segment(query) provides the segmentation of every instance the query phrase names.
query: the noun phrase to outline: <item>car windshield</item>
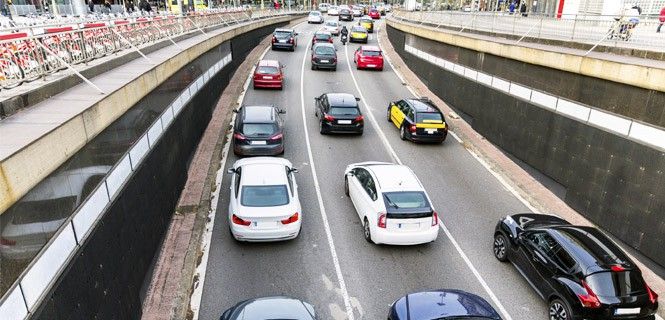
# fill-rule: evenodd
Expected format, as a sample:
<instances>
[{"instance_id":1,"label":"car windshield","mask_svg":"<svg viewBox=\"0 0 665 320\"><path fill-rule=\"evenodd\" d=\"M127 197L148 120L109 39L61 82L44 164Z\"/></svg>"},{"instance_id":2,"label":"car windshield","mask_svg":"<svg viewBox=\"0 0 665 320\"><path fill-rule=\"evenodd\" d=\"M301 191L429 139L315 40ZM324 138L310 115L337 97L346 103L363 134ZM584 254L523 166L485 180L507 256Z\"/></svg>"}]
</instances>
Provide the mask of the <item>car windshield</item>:
<instances>
[{"instance_id":1,"label":"car windshield","mask_svg":"<svg viewBox=\"0 0 665 320\"><path fill-rule=\"evenodd\" d=\"M242 126L242 133L246 136L268 136L274 134L277 130L276 126L271 123L244 123Z\"/></svg>"},{"instance_id":2,"label":"car windshield","mask_svg":"<svg viewBox=\"0 0 665 320\"><path fill-rule=\"evenodd\" d=\"M315 54L320 55L334 55L335 53L335 49L329 46L317 46L315 49Z\"/></svg>"},{"instance_id":3,"label":"car windshield","mask_svg":"<svg viewBox=\"0 0 665 320\"><path fill-rule=\"evenodd\" d=\"M442 123L443 119L441 114L437 112L424 112L422 113L417 113L417 122L418 122Z\"/></svg>"},{"instance_id":4,"label":"car windshield","mask_svg":"<svg viewBox=\"0 0 665 320\"><path fill-rule=\"evenodd\" d=\"M372 57L381 56L381 52L379 51L370 51L366 50L364 51L363 52L363 56L367 56Z\"/></svg>"},{"instance_id":5,"label":"car windshield","mask_svg":"<svg viewBox=\"0 0 665 320\"><path fill-rule=\"evenodd\" d=\"M257 73L264 74L271 74L275 75L279 74L279 70L277 67L271 66L259 66L257 69Z\"/></svg>"},{"instance_id":6,"label":"car windshield","mask_svg":"<svg viewBox=\"0 0 665 320\"><path fill-rule=\"evenodd\" d=\"M359 109L356 107L331 107L329 113L329 114L334 116L351 115L359 115L360 113Z\"/></svg>"},{"instance_id":7,"label":"car windshield","mask_svg":"<svg viewBox=\"0 0 665 320\"><path fill-rule=\"evenodd\" d=\"M274 185L270 186L243 186L241 200L241 204L246 207L259 207L282 206L289 203L289 199L286 185Z\"/></svg>"},{"instance_id":8,"label":"car windshield","mask_svg":"<svg viewBox=\"0 0 665 320\"><path fill-rule=\"evenodd\" d=\"M415 191L405 191L403 192L390 192L384 193L385 200L389 206L400 209L404 209L425 208L430 206L425 195L423 192Z\"/></svg>"},{"instance_id":9,"label":"car windshield","mask_svg":"<svg viewBox=\"0 0 665 320\"><path fill-rule=\"evenodd\" d=\"M634 271L621 271L619 272L601 272L592 274L586 277L586 281L595 294L602 296L607 296L622 297L645 292L644 282L640 274Z\"/></svg>"},{"instance_id":10,"label":"car windshield","mask_svg":"<svg viewBox=\"0 0 665 320\"><path fill-rule=\"evenodd\" d=\"M326 41L332 37L328 34L318 33L320 34L315 34L315 39L318 40L326 40Z\"/></svg>"}]
</instances>

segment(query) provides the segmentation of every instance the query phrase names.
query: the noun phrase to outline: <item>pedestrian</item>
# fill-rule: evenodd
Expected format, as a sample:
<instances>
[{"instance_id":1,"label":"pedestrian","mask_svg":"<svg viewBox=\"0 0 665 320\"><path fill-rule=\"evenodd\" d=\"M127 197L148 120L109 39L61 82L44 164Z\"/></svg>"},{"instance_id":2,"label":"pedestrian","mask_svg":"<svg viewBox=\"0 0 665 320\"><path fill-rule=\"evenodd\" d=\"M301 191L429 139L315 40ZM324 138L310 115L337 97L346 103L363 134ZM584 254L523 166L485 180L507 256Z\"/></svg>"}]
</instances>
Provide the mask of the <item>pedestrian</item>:
<instances>
[{"instance_id":1,"label":"pedestrian","mask_svg":"<svg viewBox=\"0 0 665 320\"><path fill-rule=\"evenodd\" d=\"M88 4L89 10L92 14L94 11L94 1L92 0L88 0Z\"/></svg>"},{"instance_id":2,"label":"pedestrian","mask_svg":"<svg viewBox=\"0 0 665 320\"><path fill-rule=\"evenodd\" d=\"M509 10L510 14L513 14L515 10L516 3L513 1L512 0L509 6Z\"/></svg>"},{"instance_id":3,"label":"pedestrian","mask_svg":"<svg viewBox=\"0 0 665 320\"><path fill-rule=\"evenodd\" d=\"M112 6L111 5L109 1L110 0L105 0L104 5L104 6L108 12L105 13L110 13L111 11Z\"/></svg>"},{"instance_id":4,"label":"pedestrian","mask_svg":"<svg viewBox=\"0 0 665 320\"><path fill-rule=\"evenodd\" d=\"M664 23L665 25L665 7L663 7L660 12L659 17L659 19L660 23L657 29L658 34L659 33L663 25Z\"/></svg>"},{"instance_id":5,"label":"pedestrian","mask_svg":"<svg viewBox=\"0 0 665 320\"><path fill-rule=\"evenodd\" d=\"M520 12L523 17L526 17L527 15L527 6L525 2L522 2L520 8Z\"/></svg>"}]
</instances>

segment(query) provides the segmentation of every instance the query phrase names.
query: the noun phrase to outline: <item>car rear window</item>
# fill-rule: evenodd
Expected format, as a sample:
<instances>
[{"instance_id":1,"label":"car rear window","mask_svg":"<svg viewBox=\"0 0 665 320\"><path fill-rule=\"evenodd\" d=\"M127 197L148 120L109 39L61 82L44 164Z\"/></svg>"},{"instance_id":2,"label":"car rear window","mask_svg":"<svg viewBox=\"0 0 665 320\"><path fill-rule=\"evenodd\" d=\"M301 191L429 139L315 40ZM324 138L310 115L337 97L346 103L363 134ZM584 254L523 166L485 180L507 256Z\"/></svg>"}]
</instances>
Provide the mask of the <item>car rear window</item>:
<instances>
[{"instance_id":1,"label":"car rear window","mask_svg":"<svg viewBox=\"0 0 665 320\"><path fill-rule=\"evenodd\" d=\"M275 75L279 74L279 70L277 67L269 66L259 66L257 69L257 73L264 74L273 74Z\"/></svg>"},{"instance_id":2,"label":"car rear window","mask_svg":"<svg viewBox=\"0 0 665 320\"><path fill-rule=\"evenodd\" d=\"M622 271L620 272L602 272L592 274L586 277L586 281L591 289L599 296L616 296L620 297L645 292L644 281L639 273L634 271Z\"/></svg>"},{"instance_id":3,"label":"car rear window","mask_svg":"<svg viewBox=\"0 0 665 320\"><path fill-rule=\"evenodd\" d=\"M315 53L319 55L334 55L335 53L335 49L331 47L327 46L317 46L315 49Z\"/></svg>"},{"instance_id":4,"label":"car rear window","mask_svg":"<svg viewBox=\"0 0 665 320\"><path fill-rule=\"evenodd\" d=\"M360 113L359 109L356 107L331 107L329 113L329 114L334 116L351 115L359 115Z\"/></svg>"},{"instance_id":5,"label":"car rear window","mask_svg":"<svg viewBox=\"0 0 665 320\"><path fill-rule=\"evenodd\" d=\"M381 52L379 51L371 51L365 50L364 52L363 50L363 55L366 56L373 57L377 56L381 56Z\"/></svg>"},{"instance_id":6,"label":"car rear window","mask_svg":"<svg viewBox=\"0 0 665 320\"><path fill-rule=\"evenodd\" d=\"M276 126L271 123L245 123L242 127L242 133L246 136L268 136L274 134L277 130Z\"/></svg>"},{"instance_id":7,"label":"car rear window","mask_svg":"<svg viewBox=\"0 0 665 320\"><path fill-rule=\"evenodd\" d=\"M417 113L417 122L425 122L440 123L444 120L443 119L441 114L437 112L424 112L420 113Z\"/></svg>"},{"instance_id":8,"label":"car rear window","mask_svg":"<svg viewBox=\"0 0 665 320\"><path fill-rule=\"evenodd\" d=\"M310 12L309 15L312 16L320 16L321 14L321 13L317 11L312 11L314 12Z\"/></svg>"},{"instance_id":9,"label":"car rear window","mask_svg":"<svg viewBox=\"0 0 665 320\"><path fill-rule=\"evenodd\" d=\"M331 36L327 34L315 34L315 39L320 40L328 40Z\"/></svg>"},{"instance_id":10,"label":"car rear window","mask_svg":"<svg viewBox=\"0 0 665 320\"><path fill-rule=\"evenodd\" d=\"M242 190L241 203L243 206L250 207L260 207L281 206L289 203L289 199L286 185L274 185L272 186L243 186Z\"/></svg>"},{"instance_id":11,"label":"car rear window","mask_svg":"<svg viewBox=\"0 0 665 320\"><path fill-rule=\"evenodd\" d=\"M367 30L363 27L357 26L358 27L353 27L352 32L360 32L365 33L366 31Z\"/></svg>"},{"instance_id":12,"label":"car rear window","mask_svg":"<svg viewBox=\"0 0 665 320\"><path fill-rule=\"evenodd\" d=\"M336 27L338 26L337 22L331 21L329 21L324 25L329 26Z\"/></svg>"},{"instance_id":13,"label":"car rear window","mask_svg":"<svg viewBox=\"0 0 665 320\"><path fill-rule=\"evenodd\" d=\"M429 207L429 203L424 193L416 191L414 192L408 192L392 192L384 193L385 200L389 206L399 208L407 209L421 208L425 208Z\"/></svg>"},{"instance_id":14,"label":"car rear window","mask_svg":"<svg viewBox=\"0 0 665 320\"><path fill-rule=\"evenodd\" d=\"M291 36L291 32L285 31L276 31L274 34L275 37L278 38L287 38Z\"/></svg>"}]
</instances>

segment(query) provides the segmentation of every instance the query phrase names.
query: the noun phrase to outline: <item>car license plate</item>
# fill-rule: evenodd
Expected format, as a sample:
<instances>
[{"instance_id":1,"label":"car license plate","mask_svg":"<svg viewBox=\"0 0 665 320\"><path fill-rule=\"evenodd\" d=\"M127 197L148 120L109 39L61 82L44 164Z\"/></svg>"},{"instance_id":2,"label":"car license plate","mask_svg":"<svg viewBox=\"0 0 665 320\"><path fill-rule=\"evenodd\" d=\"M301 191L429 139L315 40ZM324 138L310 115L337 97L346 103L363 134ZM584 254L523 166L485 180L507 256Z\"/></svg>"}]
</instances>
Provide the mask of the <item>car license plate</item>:
<instances>
[{"instance_id":1,"label":"car license plate","mask_svg":"<svg viewBox=\"0 0 665 320\"><path fill-rule=\"evenodd\" d=\"M350 120L338 120L338 124L350 124L353 122Z\"/></svg>"},{"instance_id":2,"label":"car license plate","mask_svg":"<svg viewBox=\"0 0 665 320\"><path fill-rule=\"evenodd\" d=\"M263 79L271 80L274 78L271 76L263 76Z\"/></svg>"},{"instance_id":3,"label":"car license plate","mask_svg":"<svg viewBox=\"0 0 665 320\"><path fill-rule=\"evenodd\" d=\"M288 41L286 40L279 40L279 43L285 43Z\"/></svg>"},{"instance_id":4,"label":"car license plate","mask_svg":"<svg viewBox=\"0 0 665 320\"><path fill-rule=\"evenodd\" d=\"M639 314L641 310L639 309L641 308L617 308L615 311L615 315L622 315Z\"/></svg>"},{"instance_id":5,"label":"car license plate","mask_svg":"<svg viewBox=\"0 0 665 320\"><path fill-rule=\"evenodd\" d=\"M425 129L425 131L429 134L433 134L437 132L437 129Z\"/></svg>"},{"instance_id":6,"label":"car license plate","mask_svg":"<svg viewBox=\"0 0 665 320\"><path fill-rule=\"evenodd\" d=\"M398 227L399 229L412 230L419 229L420 225L419 223L398 223Z\"/></svg>"},{"instance_id":7,"label":"car license plate","mask_svg":"<svg viewBox=\"0 0 665 320\"><path fill-rule=\"evenodd\" d=\"M273 221L262 221L264 222L259 221L255 221L251 223L255 229L272 229L277 227L277 223Z\"/></svg>"},{"instance_id":8,"label":"car license plate","mask_svg":"<svg viewBox=\"0 0 665 320\"><path fill-rule=\"evenodd\" d=\"M373 64L372 64L370 64L366 65L370 68L373 68L377 66Z\"/></svg>"},{"instance_id":9,"label":"car license plate","mask_svg":"<svg viewBox=\"0 0 665 320\"><path fill-rule=\"evenodd\" d=\"M329 60L320 60L321 63L329 63Z\"/></svg>"},{"instance_id":10,"label":"car license plate","mask_svg":"<svg viewBox=\"0 0 665 320\"><path fill-rule=\"evenodd\" d=\"M251 141L251 145L266 145L266 141Z\"/></svg>"}]
</instances>

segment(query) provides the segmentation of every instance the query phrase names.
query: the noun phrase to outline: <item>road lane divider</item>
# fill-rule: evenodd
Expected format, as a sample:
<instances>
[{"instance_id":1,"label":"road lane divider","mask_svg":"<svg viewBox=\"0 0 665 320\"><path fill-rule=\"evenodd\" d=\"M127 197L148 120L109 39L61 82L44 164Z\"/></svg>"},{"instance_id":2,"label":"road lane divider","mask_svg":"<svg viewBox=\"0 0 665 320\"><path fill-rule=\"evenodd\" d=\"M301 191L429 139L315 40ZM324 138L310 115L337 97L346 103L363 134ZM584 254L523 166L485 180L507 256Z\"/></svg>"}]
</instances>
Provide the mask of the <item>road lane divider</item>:
<instances>
[{"instance_id":1,"label":"road lane divider","mask_svg":"<svg viewBox=\"0 0 665 320\"><path fill-rule=\"evenodd\" d=\"M498 298L477 269L472 263L459 244L442 221L439 225L467 266L471 271L500 312L505 320L512 320L512 318ZM346 46L344 51L347 63L350 71L352 80L358 93L362 104L364 104L366 110L366 114L377 132L388 152L394 159L397 164L404 164L401 160L390 143L377 121L372 112L372 109L368 102L365 98L355 76L354 71L350 62L348 52L348 46Z\"/></svg>"},{"instance_id":2,"label":"road lane divider","mask_svg":"<svg viewBox=\"0 0 665 320\"><path fill-rule=\"evenodd\" d=\"M353 320L355 319L350 297L348 293L341 269L338 256L335 247L330 226L328 220L322 197L321 189L318 181L318 177L312 151L306 119L307 115L305 108L304 89L304 83L305 65L307 61L309 46L309 43L305 48L305 52L303 57L301 69L300 81L301 114L303 122L304 133L311 173L312 175L320 213L322 217L325 231L335 270L339 286L341 291L348 320Z\"/></svg>"}]
</instances>

